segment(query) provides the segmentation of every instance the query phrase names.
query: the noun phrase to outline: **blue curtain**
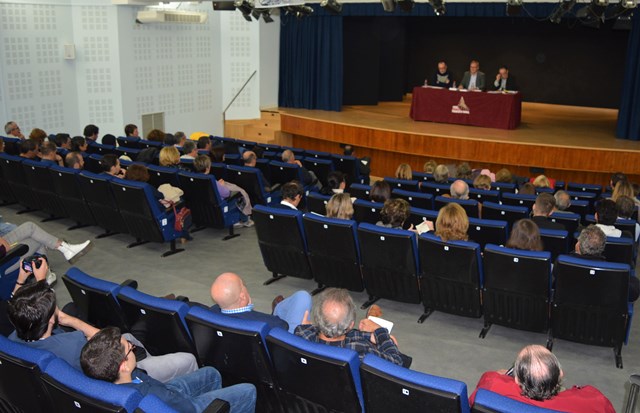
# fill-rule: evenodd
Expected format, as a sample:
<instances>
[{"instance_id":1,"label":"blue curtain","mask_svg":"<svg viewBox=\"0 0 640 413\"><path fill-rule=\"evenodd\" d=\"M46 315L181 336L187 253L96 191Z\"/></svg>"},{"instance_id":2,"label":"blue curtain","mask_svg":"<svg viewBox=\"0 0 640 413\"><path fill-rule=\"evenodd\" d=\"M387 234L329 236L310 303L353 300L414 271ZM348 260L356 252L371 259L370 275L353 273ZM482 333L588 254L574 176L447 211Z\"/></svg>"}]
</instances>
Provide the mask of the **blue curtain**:
<instances>
[{"instance_id":1,"label":"blue curtain","mask_svg":"<svg viewBox=\"0 0 640 413\"><path fill-rule=\"evenodd\" d=\"M319 14L299 20L291 15L282 16L282 22L280 42L280 61L279 106L286 107L340 111L342 106L343 80L343 48L342 17Z\"/></svg>"},{"instance_id":2,"label":"blue curtain","mask_svg":"<svg viewBox=\"0 0 640 413\"><path fill-rule=\"evenodd\" d=\"M640 140L640 35L640 12L636 11L633 18L632 29L629 38L627 53L627 57L621 102L619 112L617 128L617 136L620 138L634 140Z\"/></svg>"}]
</instances>

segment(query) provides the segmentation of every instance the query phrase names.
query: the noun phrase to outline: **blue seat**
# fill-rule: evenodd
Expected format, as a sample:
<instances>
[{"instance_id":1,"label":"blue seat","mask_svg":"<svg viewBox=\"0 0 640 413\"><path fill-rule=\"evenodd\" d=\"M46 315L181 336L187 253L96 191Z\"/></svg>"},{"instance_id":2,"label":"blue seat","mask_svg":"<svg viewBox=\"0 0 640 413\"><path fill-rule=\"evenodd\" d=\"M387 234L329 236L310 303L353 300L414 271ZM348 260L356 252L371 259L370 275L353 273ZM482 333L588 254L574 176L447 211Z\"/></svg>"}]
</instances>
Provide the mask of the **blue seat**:
<instances>
[{"instance_id":1,"label":"blue seat","mask_svg":"<svg viewBox=\"0 0 640 413\"><path fill-rule=\"evenodd\" d=\"M278 161L271 161L269 165L270 165L272 184L281 184L283 185L294 180L299 182L301 185L306 186L303 179L302 170L297 164L291 164Z\"/></svg>"},{"instance_id":2,"label":"blue seat","mask_svg":"<svg viewBox=\"0 0 640 413\"><path fill-rule=\"evenodd\" d=\"M390 177L385 177L384 179L390 186L392 190L396 189L415 192L419 190L419 181L415 180L410 180L398 179Z\"/></svg>"},{"instance_id":3,"label":"blue seat","mask_svg":"<svg viewBox=\"0 0 640 413\"><path fill-rule=\"evenodd\" d=\"M274 208L258 205L253 210L253 217L258 238L259 247L266 267L272 274L272 278L266 281L266 285L288 275L309 280L313 277L308 258L308 253L301 212L282 208Z\"/></svg>"},{"instance_id":4,"label":"blue seat","mask_svg":"<svg viewBox=\"0 0 640 413\"><path fill-rule=\"evenodd\" d=\"M399 198L404 199L410 204L412 208L416 208L428 210L434 210L433 195L420 192L410 191L399 189L393 189L392 194L392 198Z\"/></svg>"},{"instance_id":5,"label":"blue seat","mask_svg":"<svg viewBox=\"0 0 640 413\"><path fill-rule=\"evenodd\" d=\"M59 200L62 204L69 217L78 224L68 229L70 230L90 225L95 225L96 221L82 193L78 176L80 170L53 165L49 169L49 173L53 184L53 188Z\"/></svg>"},{"instance_id":6,"label":"blue seat","mask_svg":"<svg viewBox=\"0 0 640 413\"><path fill-rule=\"evenodd\" d=\"M614 224L615 228L627 233L622 235L624 236L635 237L636 225L637 221L630 219L624 219L618 218ZM589 214L584 217L585 225L594 224L596 223L595 216L590 214Z\"/></svg>"},{"instance_id":7,"label":"blue seat","mask_svg":"<svg viewBox=\"0 0 640 413\"><path fill-rule=\"evenodd\" d=\"M106 232L97 236L100 238L108 236L118 233L128 233L128 229L122 216L115 200L110 182L114 178L107 174L97 174L86 171L82 171L77 176L79 183L80 191L96 221L97 225L103 228Z\"/></svg>"},{"instance_id":8,"label":"blue seat","mask_svg":"<svg viewBox=\"0 0 640 413\"><path fill-rule=\"evenodd\" d=\"M140 149L142 148L140 144L140 142L141 138L137 137L129 136L130 137L120 136L116 138L116 140L118 145L121 146L136 149Z\"/></svg>"},{"instance_id":9,"label":"blue seat","mask_svg":"<svg viewBox=\"0 0 640 413\"><path fill-rule=\"evenodd\" d=\"M19 153L20 148L19 147L21 141L22 140L18 138L6 137L2 136L4 137L1 137L4 143L4 152L9 155L11 155L18 156L20 152Z\"/></svg>"},{"instance_id":10,"label":"blue seat","mask_svg":"<svg viewBox=\"0 0 640 413\"><path fill-rule=\"evenodd\" d=\"M359 159L353 156L344 155L336 154L332 154L332 161L333 161L335 170L339 171L346 175L346 179L348 184L358 183L361 184L369 184L369 175L365 175L361 174L359 166Z\"/></svg>"},{"instance_id":11,"label":"blue seat","mask_svg":"<svg viewBox=\"0 0 640 413\"><path fill-rule=\"evenodd\" d=\"M469 227L468 232L469 240L476 242L483 248L488 244L505 245L508 238L508 233L507 231L508 225L507 221L499 220L482 219L474 218L469 218Z\"/></svg>"},{"instance_id":12,"label":"blue seat","mask_svg":"<svg viewBox=\"0 0 640 413\"><path fill-rule=\"evenodd\" d=\"M567 209L567 211L574 213L580 216L583 220L590 211L590 202L586 200L576 199L572 199L571 204Z\"/></svg>"},{"instance_id":13,"label":"blue seat","mask_svg":"<svg viewBox=\"0 0 640 413\"><path fill-rule=\"evenodd\" d=\"M402 367L368 353L364 358L360 367L360 373L364 402L364 408L367 413L385 413L395 411L406 413L433 412L468 413L469 407L466 384L456 380L431 375L415 371Z\"/></svg>"},{"instance_id":14,"label":"blue seat","mask_svg":"<svg viewBox=\"0 0 640 413\"><path fill-rule=\"evenodd\" d=\"M405 227L409 227L411 225L417 226L425 221L432 221L435 227L436 222L438 214L438 211L431 210L427 209L423 209L411 207L410 210L410 215L408 219L405 223Z\"/></svg>"},{"instance_id":15,"label":"blue seat","mask_svg":"<svg viewBox=\"0 0 640 413\"><path fill-rule=\"evenodd\" d=\"M500 192L497 190L482 190L473 188L469 188L469 199L473 199L480 203L486 202L487 201L496 203L500 203Z\"/></svg>"},{"instance_id":16,"label":"blue seat","mask_svg":"<svg viewBox=\"0 0 640 413\"><path fill-rule=\"evenodd\" d=\"M562 224L568 232L570 237L574 234L580 223L581 219L581 215L571 212L554 212L548 217L552 222L556 222Z\"/></svg>"},{"instance_id":17,"label":"blue seat","mask_svg":"<svg viewBox=\"0 0 640 413\"><path fill-rule=\"evenodd\" d=\"M136 289L137 283L128 280L121 284L117 284L112 282L93 277L75 267L72 267L61 277L77 309L79 318L84 320L96 327L101 328L109 326L116 326L123 332L130 331L123 312L118 302L117 295L124 286L131 286Z\"/></svg>"},{"instance_id":18,"label":"blue seat","mask_svg":"<svg viewBox=\"0 0 640 413\"><path fill-rule=\"evenodd\" d=\"M179 186L184 192L183 197L187 206L191 209L193 222L196 230L209 227L228 230L228 235L222 239L227 240L233 238L239 235L234 233L233 224L239 222L240 218L240 212L237 205L237 197L232 197L225 199L221 197L217 187L216 176L185 171L180 171L178 177L180 182Z\"/></svg>"},{"instance_id":19,"label":"blue seat","mask_svg":"<svg viewBox=\"0 0 640 413\"><path fill-rule=\"evenodd\" d=\"M306 205L306 209L311 212L321 215L326 215L326 206L331 197L330 195L325 195L315 192L311 192L305 197Z\"/></svg>"},{"instance_id":20,"label":"blue seat","mask_svg":"<svg viewBox=\"0 0 640 413\"><path fill-rule=\"evenodd\" d=\"M490 244L485 247L483 260L484 264L484 277L483 294L484 326L479 337L484 338L493 324L499 325L522 330L546 333L549 328L549 315L551 295L551 253L545 251L537 252L513 249Z\"/></svg>"},{"instance_id":21,"label":"blue seat","mask_svg":"<svg viewBox=\"0 0 640 413\"><path fill-rule=\"evenodd\" d=\"M424 313L417 322L422 323L434 311L440 311L470 317L480 317L482 313L481 290L483 283L483 269L480 245L474 242L464 241L442 241L441 238L431 233L423 233L418 238L418 249L420 268L420 287L424 309Z\"/></svg>"},{"instance_id":22,"label":"blue seat","mask_svg":"<svg viewBox=\"0 0 640 413\"><path fill-rule=\"evenodd\" d=\"M309 261L314 279L320 286L327 287L345 288L352 291L363 291L364 288L360 266L360 253L356 230L357 226L356 222L352 220L329 218L312 214L304 214L303 221L307 243Z\"/></svg>"},{"instance_id":23,"label":"blue seat","mask_svg":"<svg viewBox=\"0 0 640 413\"><path fill-rule=\"evenodd\" d=\"M630 318L628 299L628 287L631 270L629 264L612 263L581 259L568 256L559 256L554 266L555 288L551 315L552 325L552 339L559 338L587 344L613 348L617 367L622 369L622 360L621 351Z\"/></svg>"},{"instance_id":24,"label":"blue seat","mask_svg":"<svg viewBox=\"0 0 640 413\"><path fill-rule=\"evenodd\" d=\"M371 202L367 200L358 199L353 203L354 213L353 219L359 223L369 223L374 224L381 220L380 213L383 207L382 203Z\"/></svg>"},{"instance_id":25,"label":"blue seat","mask_svg":"<svg viewBox=\"0 0 640 413\"><path fill-rule=\"evenodd\" d=\"M92 154L84 158L84 165L83 170L98 174L102 172L102 168L101 161L104 155L96 154Z\"/></svg>"},{"instance_id":26,"label":"blue seat","mask_svg":"<svg viewBox=\"0 0 640 413\"><path fill-rule=\"evenodd\" d=\"M52 178L49 172L50 165L49 163L25 159L22 163L27 182L41 207L44 212L48 213L51 219L66 217L70 216L67 212L55 191Z\"/></svg>"},{"instance_id":27,"label":"blue seat","mask_svg":"<svg viewBox=\"0 0 640 413\"><path fill-rule=\"evenodd\" d=\"M308 158L322 159L329 160L331 161L332 159L331 153L327 152L318 151L312 150L305 150L305 156Z\"/></svg>"},{"instance_id":28,"label":"blue seat","mask_svg":"<svg viewBox=\"0 0 640 413\"><path fill-rule=\"evenodd\" d=\"M217 139L221 141L224 147L225 151L225 155L230 154L234 155L235 154L239 154L239 149L240 145L236 141L234 138L224 137L217 137Z\"/></svg>"},{"instance_id":29,"label":"blue seat","mask_svg":"<svg viewBox=\"0 0 640 413\"><path fill-rule=\"evenodd\" d=\"M26 244L18 244L6 252L6 253L0 260L0 300L8 300L13 292L19 271L19 267L12 271L7 271L19 261L22 256L26 255L29 249Z\"/></svg>"},{"instance_id":30,"label":"blue seat","mask_svg":"<svg viewBox=\"0 0 640 413\"><path fill-rule=\"evenodd\" d=\"M141 139L138 141L141 149L150 148L155 148L159 149L163 146L163 142L152 141L145 139Z\"/></svg>"},{"instance_id":31,"label":"blue seat","mask_svg":"<svg viewBox=\"0 0 640 413\"><path fill-rule=\"evenodd\" d=\"M598 194L593 192L571 191L566 191L571 198L571 204L568 209L573 212L580 213L574 209L575 207L574 205L575 201L588 201L587 213L592 213L594 210L594 205L598 198Z\"/></svg>"},{"instance_id":32,"label":"blue seat","mask_svg":"<svg viewBox=\"0 0 640 413\"><path fill-rule=\"evenodd\" d=\"M2 166L0 165L0 202L1 200L0 206L12 204L18 202L12 190L8 180L4 173ZM3 161L0 158L0 163Z\"/></svg>"},{"instance_id":33,"label":"blue seat","mask_svg":"<svg viewBox=\"0 0 640 413\"><path fill-rule=\"evenodd\" d=\"M279 328L275 328L270 331L267 337L267 344L271 357L277 381L280 388L282 397L289 411L308 412L363 412L362 393L359 368L361 364L358 355L354 350L329 346L325 344L313 343ZM321 378L331 378L323 381L321 386L317 384Z\"/></svg>"},{"instance_id":34,"label":"blue seat","mask_svg":"<svg viewBox=\"0 0 640 413\"><path fill-rule=\"evenodd\" d=\"M310 171L314 172L316 176L323 186L327 186L328 175L334 170L334 166L332 161L328 159L312 158L304 158L302 162L303 166L305 167Z\"/></svg>"},{"instance_id":35,"label":"blue seat","mask_svg":"<svg viewBox=\"0 0 640 413\"><path fill-rule=\"evenodd\" d=\"M149 179L148 183L151 184L154 188L158 188L161 184L169 184L175 187L179 187L180 183L178 178L178 174L180 169L176 167L167 167L148 164L147 167L149 175Z\"/></svg>"},{"instance_id":36,"label":"blue seat","mask_svg":"<svg viewBox=\"0 0 640 413\"><path fill-rule=\"evenodd\" d=\"M263 322L236 318L198 307L192 307L186 317L186 322L194 342L199 358L199 365L211 366L217 369L222 376L224 386L247 382L255 385L258 393L257 406L261 406L266 411L282 411L283 407L278 396L278 389L273 369L266 345L266 337L269 331L269 325Z\"/></svg>"},{"instance_id":37,"label":"blue seat","mask_svg":"<svg viewBox=\"0 0 640 413\"><path fill-rule=\"evenodd\" d=\"M90 378L60 359L55 359L50 362L46 368L42 380L53 403L56 412L65 413L76 412L80 410L95 413L133 412L137 407L142 399L142 394L133 388Z\"/></svg>"},{"instance_id":38,"label":"blue seat","mask_svg":"<svg viewBox=\"0 0 640 413\"><path fill-rule=\"evenodd\" d=\"M555 189L554 188L544 187L535 187L535 191L536 195L538 195L542 193L548 193L553 195L555 191Z\"/></svg>"},{"instance_id":39,"label":"blue seat","mask_svg":"<svg viewBox=\"0 0 640 413\"><path fill-rule=\"evenodd\" d=\"M118 293L117 298L131 332L136 338L142 342L149 353L155 355L161 355L178 352L185 352L190 353L197 357L197 353L186 324L185 319L189 307L185 302L152 296L125 285Z\"/></svg>"},{"instance_id":40,"label":"blue seat","mask_svg":"<svg viewBox=\"0 0 640 413\"><path fill-rule=\"evenodd\" d=\"M613 262L629 264L633 269L635 266L636 256L635 243L634 239L623 237L618 238L614 237L607 237L606 239L604 255L609 262Z\"/></svg>"},{"instance_id":41,"label":"blue seat","mask_svg":"<svg viewBox=\"0 0 640 413\"><path fill-rule=\"evenodd\" d=\"M41 381L41 376L47 367L56 357L50 352L30 347L26 345L14 342L0 335L0 398L18 408L23 412L36 413L47 413L53 411L54 407Z\"/></svg>"},{"instance_id":42,"label":"blue seat","mask_svg":"<svg viewBox=\"0 0 640 413\"><path fill-rule=\"evenodd\" d=\"M108 145L97 143L93 142L95 143L89 143L87 147L87 153L90 154L95 154L104 155L118 152L116 147L112 145Z\"/></svg>"},{"instance_id":43,"label":"blue seat","mask_svg":"<svg viewBox=\"0 0 640 413\"><path fill-rule=\"evenodd\" d=\"M141 151L141 149L130 148L126 147L116 147L113 152L116 156L120 157L121 156L125 156L129 157L132 161L136 161L138 156Z\"/></svg>"},{"instance_id":44,"label":"blue seat","mask_svg":"<svg viewBox=\"0 0 640 413\"><path fill-rule=\"evenodd\" d=\"M569 253L571 249L569 243L571 236L569 232L565 230L553 230L540 228L540 234L543 245L545 251L551 252L552 260L554 260L560 255L565 255Z\"/></svg>"},{"instance_id":45,"label":"blue seat","mask_svg":"<svg viewBox=\"0 0 640 413\"><path fill-rule=\"evenodd\" d=\"M555 183L554 188L554 192L560 190L564 190L566 186L566 184L565 182L560 180L556 180Z\"/></svg>"},{"instance_id":46,"label":"blue seat","mask_svg":"<svg viewBox=\"0 0 640 413\"><path fill-rule=\"evenodd\" d=\"M225 154L224 159L224 163L229 166L232 165L242 165L243 163L242 159L239 153L232 153L228 154Z\"/></svg>"},{"instance_id":47,"label":"blue seat","mask_svg":"<svg viewBox=\"0 0 640 413\"><path fill-rule=\"evenodd\" d=\"M551 410L520 402L512 399L484 389L478 389L475 397L474 404L472 408L472 413L558 413L558 410Z\"/></svg>"},{"instance_id":48,"label":"blue seat","mask_svg":"<svg viewBox=\"0 0 640 413\"><path fill-rule=\"evenodd\" d=\"M516 184L512 183L494 182L492 182L491 185L492 190L496 190L500 192L501 194L506 193L515 193L516 188Z\"/></svg>"},{"instance_id":49,"label":"blue seat","mask_svg":"<svg viewBox=\"0 0 640 413\"><path fill-rule=\"evenodd\" d=\"M253 141L249 141L240 139L235 139L236 142L243 151L246 150L250 150L256 146L257 142Z\"/></svg>"},{"instance_id":50,"label":"blue seat","mask_svg":"<svg viewBox=\"0 0 640 413\"><path fill-rule=\"evenodd\" d=\"M184 231L176 231L174 227L175 217L173 210L166 210L154 196L154 188L148 183L113 178L110 183L116 204L125 223L129 234L136 238L136 242L129 244L128 249L149 242L170 242L170 250L163 253L162 258L184 251L176 247L176 240L184 235Z\"/></svg>"},{"instance_id":51,"label":"blue seat","mask_svg":"<svg viewBox=\"0 0 640 413\"><path fill-rule=\"evenodd\" d=\"M415 180L419 181L422 183L432 181L434 181L433 174L423 172L413 171L412 174L412 179Z\"/></svg>"},{"instance_id":52,"label":"blue seat","mask_svg":"<svg viewBox=\"0 0 640 413\"><path fill-rule=\"evenodd\" d=\"M490 220L500 220L507 221L510 227L518 220L529 217L529 208L518 206L502 205L491 202L484 202L482 209L482 218Z\"/></svg>"},{"instance_id":53,"label":"blue seat","mask_svg":"<svg viewBox=\"0 0 640 413\"><path fill-rule=\"evenodd\" d=\"M264 149L266 151L278 152L282 150L282 148L280 145L272 143L257 143L257 146Z\"/></svg>"},{"instance_id":54,"label":"blue seat","mask_svg":"<svg viewBox=\"0 0 640 413\"><path fill-rule=\"evenodd\" d=\"M602 185L596 184L585 184L581 183L569 182L567 185L567 191L582 192L597 193L595 194L601 193L603 189Z\"/></svg>"},{"instance_id":55,"label":"blue seat","mask_svg":"<svg viewBox=\"0 0 640 413\"><path fill-rule=\"evenodd\" d=\"M516 206L525 207L531 209L537 197L536 195L517 194L511 193L503 193L501 197L502 203L504 205Z\"/></svg>"},{"instance_id":56,"label":"blue seat","mask_svg":"<svg viewBox=\"0 0 640 413\"><path fill-rule=\"evenodd\" d=\"M443 184L432 182L421 182L420 189L422 192L430 194L435 197L450 193L450 184Z\"/></svg>"},{"instance_id":57,"label":"blue seat","mask_svg":"<svg viewBox=\"0 0 640 413\"><path fill-rule=\"evenodd\" d=\"M17 156L10 155L7 153L0 153L0 167L2 170L3 176L11 190L17 201L25 208L22 212L37 210L41 208L39 201L29 184L22 165L24 158Z\"/></svg>"},{"instance_id":58,"label":"blue seat","mask_svg":"<svg viewBox=\"0 0 640 413\"><path fill-rule=\"evenodd\" d=\"M271 205L278 204L281 199L281 193L274 188L268 193L264 179L264 173L258 168L231 165L227 167L226 180L237 185L245 190L250 197L252 205Z\"/></svg>"},{"instance_id":59,"label":"blue seat","mask_svg":"<svg viewBox=\"0 0 640 413\"><path fill-rule=\"evenodd\" d=\"M420 272L416 234L410 231L382 227L366 223L358 225L358 236L361 253L363 280L369 299L362 307L365 308L372 304L380 298L385 298L397 301L411 303L420 303L421 299L418 277Z\"/></svg>"},{"instance_id":60,"label":"blue seat","mask_svg":"<svg viewBox=\"0 0 640 413\"><path fill-rule=\"evenodd\" d=\"M370 199L371 186L362 184L353 183L349 187L345 192L348 192L351 196L359 199L368 200Z\"/></svg>"},{"instance_id":61,"label":"blue seat","mask_svg":"<svg viewBox=\"0 0 640 413\"><path fill-rule=\"evenodd\" d=\"M227 178L227 170L228 166L226 164L222 163L212 163L211 165L210 174L214 176L216 179L221 179L226 180Z\"/></svg>"},{"instance_id":62,"label":"blue seat","mask_svg":"<svg viewBox=\"0 0 640 413\"><path fill-rule=\"evenodd\" d=\"M446 205L450 203L455 203L459 205L464 209L466 213L469 218L479 218L479 214L478 201L470 199L466 200L452 198L441 196L437 196L434 201L435 209L438 210Z\"/></svg>"}]
</instances>

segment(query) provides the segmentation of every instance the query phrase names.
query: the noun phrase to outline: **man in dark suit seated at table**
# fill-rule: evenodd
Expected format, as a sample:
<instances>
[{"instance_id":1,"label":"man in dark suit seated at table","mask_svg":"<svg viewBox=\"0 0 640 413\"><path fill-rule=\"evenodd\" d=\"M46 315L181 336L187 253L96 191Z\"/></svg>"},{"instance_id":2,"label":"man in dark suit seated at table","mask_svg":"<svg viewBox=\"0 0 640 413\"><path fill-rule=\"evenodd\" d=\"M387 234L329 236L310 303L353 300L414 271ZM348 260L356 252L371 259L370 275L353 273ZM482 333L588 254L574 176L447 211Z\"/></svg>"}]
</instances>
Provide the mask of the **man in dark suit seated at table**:
<instances>
[{"instance_id":1,"label":"man in dark suit seated at table","mask_svg":"<svg viewBox=\"0 0 640 413\"><path fill-rule=\"evenodd\" d=\"M499 72L496 77L496 79L493 84L493 89L502 91L504 90L515 91L519 90L516 81L514 77L510 75L508 67L503 65L499 68Z\"/></svg>"},{"instance_id":2,"label":"man in dark suit seated at table","mask_svg":"<svg viewBox=\"0 0 640 413\"><path fill-rule=\"evenodd\" d=\"M478 90L482 91L486 89L485 74L479 70L479 61L473 59L470 64L470 69L464 73L462 80L459 87L461 89L474 90Z\"/></svg>"},{"instance_id":3,"label":"man in dark suit seated at table","mask_svg":"<svg viewBox=\"0 0 640 413\"><path fill-rule=\"evenodd\" d=\"M454 81L454 77L452 73L448 69L448 67L445 61L439 61L438 64L438 70L433 76L430 84L439 87L446 88L453 87Z\"/></svg>"}]
</instances>

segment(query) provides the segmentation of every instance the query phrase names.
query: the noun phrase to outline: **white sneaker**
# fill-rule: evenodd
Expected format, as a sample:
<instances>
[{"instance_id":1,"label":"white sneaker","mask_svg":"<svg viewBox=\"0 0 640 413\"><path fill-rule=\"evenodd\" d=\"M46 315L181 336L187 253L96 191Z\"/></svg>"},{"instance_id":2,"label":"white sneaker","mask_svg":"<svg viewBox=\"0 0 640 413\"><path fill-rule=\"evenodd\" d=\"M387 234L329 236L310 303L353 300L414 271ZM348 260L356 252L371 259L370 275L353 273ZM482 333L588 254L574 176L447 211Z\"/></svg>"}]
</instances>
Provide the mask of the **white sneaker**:
<instances>
[{"instance_id":1,"label":"white sneaker","mask_svg":"<svg viewBox=\"0 0 640 413\"><path fill-rule=\"evenodd\" d=\"M242 222L237 222L233 224L233 228L237 229L242 228L244 227L244 223Z\"/></svg>"},{"instance_id":2,"label":"white sneaker","mask_svg":"<svg viewBox=\"0 0 640 413\"><path fill-rule=\"evenodd\" d=\"M249 228L255 225L254 221L249 218L248 220L242 223L244 227Z\"/></svg>"},{"instance_id":3,"label":"white sneaker","mask_svg":"<svg viewBox=\"0 0 640 413\"><path fill-rule=\"evenodd\" d=\"M91 250L93 246L90 240L88 240L81 244L69 244L66 242L62 242L58 250L63 254L65 258L70 264L74 264L77 260Z\"/></svg>"},{"instance_id":4,"label":"white sneaker","mask_svg":"<svg viewBox=\"0 0 640 413\"><path fill-rule=\"evenodd\" d=\"M46 280L49 285L50 286L51 286L56 283L57 279L57 278L56 274L49 269L47 274L46 276Z\"/></svg>"}]
</instances>

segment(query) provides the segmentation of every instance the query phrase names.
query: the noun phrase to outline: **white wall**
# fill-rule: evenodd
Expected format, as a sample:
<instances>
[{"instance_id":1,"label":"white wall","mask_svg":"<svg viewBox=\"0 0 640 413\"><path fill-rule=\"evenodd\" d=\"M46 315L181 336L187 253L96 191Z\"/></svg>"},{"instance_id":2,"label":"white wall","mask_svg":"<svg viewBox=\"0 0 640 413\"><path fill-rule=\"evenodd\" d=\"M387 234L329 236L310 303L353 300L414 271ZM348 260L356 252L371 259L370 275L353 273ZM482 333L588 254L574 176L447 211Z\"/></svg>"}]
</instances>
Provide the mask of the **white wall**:
<instances>
[{"instance_id":1,"label":"white wall","mask_svg":"<svg viewBox=\"0 0 640 413\"><path fill-rule=\"evenodd\" d=\"M135 14L142 7L110 5L110 0L0 0L0 115L3 123L9 120L17 121L26 135L36 126L49 133L66 132L80 135L85 124L94 123L100 127L101 133L122 134L125 123L141 124L141 116L147 113L164 112L166 132L182 130L188 133L200 130L219 135L222 130L222 111L252 72L258 69L258 73L227 112L227 119L242 119L258 117L260 106L277 106L279 31L279 18L272 24L245 21L239 12L214 12L210 3L183 3L179 10L197 10L210 14L206 24L135 24ZM63 44L75 44L76 60L63 60Z\"/></svg>"}]
</instances>

